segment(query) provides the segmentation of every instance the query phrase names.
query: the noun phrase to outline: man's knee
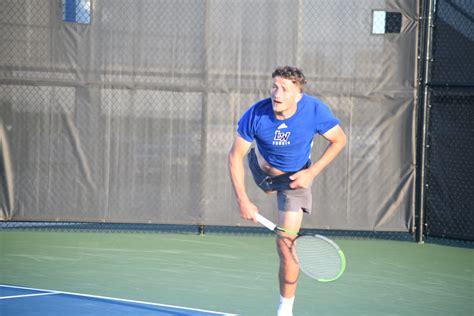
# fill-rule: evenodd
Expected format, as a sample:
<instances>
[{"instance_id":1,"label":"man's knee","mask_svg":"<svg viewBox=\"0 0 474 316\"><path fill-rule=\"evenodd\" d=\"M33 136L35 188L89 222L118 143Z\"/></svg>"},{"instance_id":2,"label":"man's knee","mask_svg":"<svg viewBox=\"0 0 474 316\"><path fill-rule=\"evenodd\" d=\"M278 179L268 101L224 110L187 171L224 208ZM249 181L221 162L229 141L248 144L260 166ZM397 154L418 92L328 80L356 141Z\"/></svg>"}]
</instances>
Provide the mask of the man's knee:
<instances>
[{"instance_id":1,"label":"man's knee","mask_svg":"<svg viewBox=\"0 0 474 316\"><path fill-rule=\"evenodd\" d=\"M293 246L295 238L292 236L287 236L280 234L277 237L276 241L278 253L281 261L290 261L288 260L294 261L294 248Z\"/></svg>"}]
</instances>

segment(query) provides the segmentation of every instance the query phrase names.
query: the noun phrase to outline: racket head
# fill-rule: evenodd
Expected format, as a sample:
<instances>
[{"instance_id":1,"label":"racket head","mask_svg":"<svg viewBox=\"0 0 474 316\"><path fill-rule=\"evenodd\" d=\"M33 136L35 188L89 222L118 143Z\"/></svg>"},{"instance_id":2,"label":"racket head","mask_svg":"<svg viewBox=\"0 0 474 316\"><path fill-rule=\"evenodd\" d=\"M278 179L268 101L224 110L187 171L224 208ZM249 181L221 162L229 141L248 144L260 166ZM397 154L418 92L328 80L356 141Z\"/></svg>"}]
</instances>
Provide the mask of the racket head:
<instances>
[{"instance_id":1,"label":"racket head","mask_svg":"<svg viewBox=\"0 0 474 316\"><path fill-rule=\"evenodd\" d=\"M346 259L344 253L335 242L323 236L315 234L317 235L302 235L297 238L294 246L296 251L301 271L310 277L320 282L331 282L340 278L344 272L346 267Z\"/></svg>"}]
</instances>

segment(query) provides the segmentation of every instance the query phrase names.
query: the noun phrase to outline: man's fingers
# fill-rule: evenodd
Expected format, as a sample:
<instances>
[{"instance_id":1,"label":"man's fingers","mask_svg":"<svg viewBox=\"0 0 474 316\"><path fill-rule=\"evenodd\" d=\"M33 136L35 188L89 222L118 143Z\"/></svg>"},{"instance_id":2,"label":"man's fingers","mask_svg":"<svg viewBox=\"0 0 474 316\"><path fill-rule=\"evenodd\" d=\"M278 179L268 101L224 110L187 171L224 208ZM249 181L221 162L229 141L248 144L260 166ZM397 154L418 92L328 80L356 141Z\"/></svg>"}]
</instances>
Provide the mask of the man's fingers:
<instances>
[{"instance_id":1,"label":"man's fingers","mask_svg":"<svg viewBox=\"0 0 474 316\"><path fill-rule=\"evenodd\" d=\"M298 179L298 178L300 174L300 172L297 172L289 176L289 179L293 181L297 179Z\"/></svg>"},{"instance_id":2,"label":"man's fingers","mask_svg":"<svg viewBox=\"0 0 474 316\"><path fill-rule=\"evenodd\" d=\"M254 214L253 212L253 215L249 217L249 220L253 221L252 222L256 224L257 222L256 215L258 212L257 210Z\"/></svg>"}]
</instances>

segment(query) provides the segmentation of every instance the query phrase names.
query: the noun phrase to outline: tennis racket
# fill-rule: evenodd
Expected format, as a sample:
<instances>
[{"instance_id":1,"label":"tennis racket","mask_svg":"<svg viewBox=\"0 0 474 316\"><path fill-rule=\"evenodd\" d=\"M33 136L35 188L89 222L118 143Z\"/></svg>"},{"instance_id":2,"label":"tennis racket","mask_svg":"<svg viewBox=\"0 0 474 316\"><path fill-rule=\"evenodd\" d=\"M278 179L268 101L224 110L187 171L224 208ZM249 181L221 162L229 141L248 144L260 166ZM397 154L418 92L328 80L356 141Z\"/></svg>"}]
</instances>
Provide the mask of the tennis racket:
<instances>
[{"instance_id":1,"label":"tennis racket","mask_svg":"<svg viewBox=\"0 0 474 316\"><path fill-rule=\"evenodd\" d=\"M344 272L346 267L346 261L344 253L335 242L323 236L315 234L301 234L296 232L292 232L277 226L269 220L257 213L256 220L265 227L274 232L280 231L292 234L298 235L292 246L296 249L291 249L293 254L296 252L295 260L299 263L300 270L310 277L321 282L329 282L334 281L340 278Z\"/></svg>"}]
</instances>

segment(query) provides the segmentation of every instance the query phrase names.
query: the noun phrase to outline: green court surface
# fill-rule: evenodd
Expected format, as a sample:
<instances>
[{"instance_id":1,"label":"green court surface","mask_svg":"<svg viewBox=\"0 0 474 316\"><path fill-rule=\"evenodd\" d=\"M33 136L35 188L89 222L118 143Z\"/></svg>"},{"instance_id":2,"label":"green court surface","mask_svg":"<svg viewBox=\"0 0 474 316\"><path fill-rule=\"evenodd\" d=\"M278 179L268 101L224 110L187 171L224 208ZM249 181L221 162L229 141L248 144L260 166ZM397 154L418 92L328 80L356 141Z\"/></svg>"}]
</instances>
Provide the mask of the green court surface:
<instances>
[{"instance_id":1,"label":"green court surface","mask_svg":"<svg viewBox=\"0 0 474 316\"><path fill-rule=\"evenodd\" d=\"M221 311L243 315L256 316L274 315L279 296L277 288L277 259L273 235L191 234L164 233L42 231L0 231L0 283L4 284L96 295ZM301 274L294 312L294 316L340 315L474 315L474 249L399 241L335 238L345 252L347 259L347 270L340 280L330 283L319 283Z\"/></svg>"}]
</instances>

